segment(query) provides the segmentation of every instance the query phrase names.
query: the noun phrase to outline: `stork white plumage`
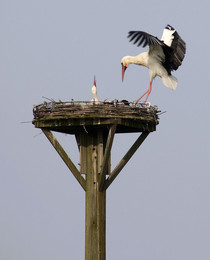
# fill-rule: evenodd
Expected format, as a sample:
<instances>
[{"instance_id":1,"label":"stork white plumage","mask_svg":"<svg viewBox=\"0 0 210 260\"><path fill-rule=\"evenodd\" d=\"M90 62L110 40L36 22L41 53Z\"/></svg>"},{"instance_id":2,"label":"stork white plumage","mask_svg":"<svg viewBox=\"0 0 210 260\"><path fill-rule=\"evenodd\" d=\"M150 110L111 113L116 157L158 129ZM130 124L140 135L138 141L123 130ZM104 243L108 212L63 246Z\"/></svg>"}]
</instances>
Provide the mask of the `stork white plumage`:
<instances>
[{"instance_id":1,"label":"stork white plumage","mask_svg":"<svg viewBox=\"0 0 210 260\"><path fill-rule=\"evenodd\" d=\"M177 70L180 65L181 65L185 55L186 49L186 45L177 32L171 25L167 25L163 31L163 34L161 40L154 36L142 31L129 31L128 36L132 42L138 46L143 45L143 47L149 45L149 52L144 52L136 56L127 56L123 57L121 61L122 67L122 82L124 79L125 70L128 68L129 64L133 64L145 66L149 69L150 82L149 89L135 102L137 103L147 94L145 101L145 104L151 92L153 79L157 76L161 77L164 85L170 89L175 90L177 86L177 80L171 73L172 70Z\"/></svg>"},{"instance_id":2,"label":"stork white plumage","mask_svg":"<svg viewBox=\"0 0 210 260\"><path fill-rule=\"evenodd\" d=\"M97 102L99 101L97 94L97 89L95 75L94 77L94 83L92 87L92 91L94 98L91 100Z\"/></svg>"}]
</instances>

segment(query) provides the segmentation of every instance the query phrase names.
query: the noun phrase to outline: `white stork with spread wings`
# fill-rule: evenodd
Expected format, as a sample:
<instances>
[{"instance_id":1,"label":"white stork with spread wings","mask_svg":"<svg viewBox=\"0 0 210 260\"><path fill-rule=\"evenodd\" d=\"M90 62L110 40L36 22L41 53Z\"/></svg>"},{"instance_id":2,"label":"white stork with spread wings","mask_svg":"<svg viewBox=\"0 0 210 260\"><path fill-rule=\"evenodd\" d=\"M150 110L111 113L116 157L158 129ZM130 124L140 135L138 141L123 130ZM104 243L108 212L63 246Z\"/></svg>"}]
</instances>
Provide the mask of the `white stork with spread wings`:
<instances>
[{"instance_id":1,"label":"white stork with spread wings","mask_svg":"<svg viewBox=\"0 0 210 260\"><path fill-rule=\"evenodd\" d=\"M160 76L164 85L170 89L175 90L177 86L177 80L171 73L172 70L177 70L180 65L181 65L185 55L186 49L186 45L175 29L171 26L167 25L164 30L161 40L154 36L142 31L129 31L128 36L132 42L138 46L143 45L143 47L149 45L149 52L144 52L136 56L126 56L121 60L122 68L122 82L124 78L125 71L130 64L142 65L149 69L150 83L149 89L136 101L137 104L142 97L143 97L147 94L145 101L146 102L150 93L151 93L153 79L157 76Z\"/></svg>"}]
</instances>

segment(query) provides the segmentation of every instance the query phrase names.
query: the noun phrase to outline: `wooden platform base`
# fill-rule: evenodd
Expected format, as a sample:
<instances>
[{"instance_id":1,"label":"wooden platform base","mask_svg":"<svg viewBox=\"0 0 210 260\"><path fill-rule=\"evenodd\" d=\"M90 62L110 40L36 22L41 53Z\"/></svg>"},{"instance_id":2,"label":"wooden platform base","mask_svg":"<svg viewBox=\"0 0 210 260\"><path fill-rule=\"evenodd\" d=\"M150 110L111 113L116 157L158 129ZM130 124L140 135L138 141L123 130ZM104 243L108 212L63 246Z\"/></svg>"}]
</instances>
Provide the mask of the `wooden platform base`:
<instances>
[{"instance_id":1,"label":"wooden platform base","mask_svg":"<svg viewBox=\"0 0 210 260\"><path fill-rule=\"evenodd\" d=\"M85 260L106 260L106 190L111 184L129 160L146 138L150 132L155 131L158 123L158 115L159 111L154 107L149 107L139 104L138 105L127 102L119 102L115 101L111 102L52 102L34 106L34 118L33 123L36 127L41 129L82 187L86 193L85 248ZM111 149L115 133L131 133L140 131L140 135L115 168L111 171ZM80 151L80 171L76 167L51 131L55 131L68 134L74 134Z\"/></svg>"}]
</instances>

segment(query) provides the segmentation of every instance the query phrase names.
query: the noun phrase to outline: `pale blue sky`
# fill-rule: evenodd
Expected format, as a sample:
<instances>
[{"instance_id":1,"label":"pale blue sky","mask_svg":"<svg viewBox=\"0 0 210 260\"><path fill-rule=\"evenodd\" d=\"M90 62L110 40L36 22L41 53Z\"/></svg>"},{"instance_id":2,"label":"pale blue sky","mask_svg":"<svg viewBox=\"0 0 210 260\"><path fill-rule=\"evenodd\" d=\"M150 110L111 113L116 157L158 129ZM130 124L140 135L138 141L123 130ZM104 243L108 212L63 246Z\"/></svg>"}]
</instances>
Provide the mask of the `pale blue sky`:
<instances>
[{"instance_id":1,"label":"pale blue sky","mask_svg":"<svg viewBox=\"0 0 210 260\"><path fill-rule=\"evenodd\" d=\"M149 74L146 68L131 65L126 72L124 84L121 80L121 58L126 55L135 55L147 49L139 48L128 42L127 35L128 30L142 30L161 38L163 28L168 24L174 26L187 44L187 52L183 64L174 74L179 80L178 89L174 92L164 87L160 78L155 79L149 101L167 113L161 115L160 122L156 132L150 134L146 140L107 191L107 259L182 260L210 259L210 171L209 158L210 154L209 85L209 50L210 30L209 11L210 5L208 1L148 1L92 1L11 0L0 2L0 84L1 88L0 105L1 124L0 177L0 260L48 260L84 259L85 199L84 192L43 134L35 136L41 132L30 123L22 124L23 121L33 121L32 107L44 101L43 96L57 100L92 100L91 88L95 73L98 87L98 93L100 100L126 99L130 101L136 100L149 87ZM112 168L114 167L137 137L137 134L117 135L114 141L112 153ZM76 165L79 161L78 150L73 136L56 134Z\"/></svg>"}]
</instances>

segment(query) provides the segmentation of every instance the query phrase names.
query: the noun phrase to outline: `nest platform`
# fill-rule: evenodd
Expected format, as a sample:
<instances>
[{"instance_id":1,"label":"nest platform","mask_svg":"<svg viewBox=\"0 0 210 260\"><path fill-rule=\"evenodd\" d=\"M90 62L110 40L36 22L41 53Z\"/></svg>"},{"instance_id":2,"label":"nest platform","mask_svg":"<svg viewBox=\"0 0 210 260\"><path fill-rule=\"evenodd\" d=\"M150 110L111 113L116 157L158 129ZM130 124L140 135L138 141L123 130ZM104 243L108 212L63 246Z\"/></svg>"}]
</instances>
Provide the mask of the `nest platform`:
<instances>
[{"instance_id":1,"label":"nest platform","mask_svg":"<svg viewBox=\"0 0 210 260\"><path fill-rule=\"evenodd\" d=\"M158 115L160 112L156 106L149 106L140 103L136 104L132 102L115 100L109 102L105 101L103 102L85 101L51 102L45 102L39 105L34 105L33 112L34 118L33 123L35 127L69 134L76 134L80 131L84 131L88 133L96 131L100 128L107 127L107 131L110 125L117 124L116 133L143 132L147 131L151 132L156 130L156 125L159 124L159 119Z\"/></svg>"}]
</instances>

